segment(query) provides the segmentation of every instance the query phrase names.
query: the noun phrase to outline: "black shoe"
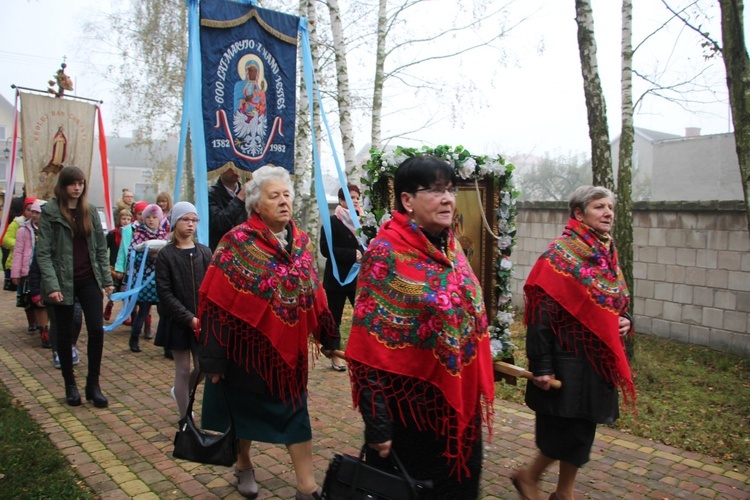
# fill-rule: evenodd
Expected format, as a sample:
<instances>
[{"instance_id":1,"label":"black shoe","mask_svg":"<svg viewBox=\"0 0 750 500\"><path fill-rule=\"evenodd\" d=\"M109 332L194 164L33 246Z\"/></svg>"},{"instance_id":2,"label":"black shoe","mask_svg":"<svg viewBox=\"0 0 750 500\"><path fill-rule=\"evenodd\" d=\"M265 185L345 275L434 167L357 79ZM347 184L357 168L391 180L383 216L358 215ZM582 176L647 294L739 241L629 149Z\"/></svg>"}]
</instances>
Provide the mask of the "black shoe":
<instances>
[{"instance_id":1,"label":"black shoe","mask_svg":"<svg viewBox=\"0 0 750 500\"><path fill-rule=\"evenodd\" d=\"M131 351L135 353L137 353L141 352L141 348L137 339L135 340L130 340L129 345Z\"/></svg>"},{"instance_id":2,"label":"black shoe","mask_svg":"<svg viewBox=\"0 0 750 500\"><path fill-rule=\"evenodd\" d=\"M87 384L85 388L86 401L93 400L94 407L101 408L105 408L108 406L108 402L107 398L103 395L98 384L94 384L90 385Z\"/></svg>"},{"instance_id":3,"label":"black shoe","mask_svg":"<svg viewBox=\"0 0 750 500\"><path fill-rule=\"evenodd\" d=\"M79 392L76 384L65 385L66 401L69 406L81 406L81 400Z\"/></svg>"}]
</instances>

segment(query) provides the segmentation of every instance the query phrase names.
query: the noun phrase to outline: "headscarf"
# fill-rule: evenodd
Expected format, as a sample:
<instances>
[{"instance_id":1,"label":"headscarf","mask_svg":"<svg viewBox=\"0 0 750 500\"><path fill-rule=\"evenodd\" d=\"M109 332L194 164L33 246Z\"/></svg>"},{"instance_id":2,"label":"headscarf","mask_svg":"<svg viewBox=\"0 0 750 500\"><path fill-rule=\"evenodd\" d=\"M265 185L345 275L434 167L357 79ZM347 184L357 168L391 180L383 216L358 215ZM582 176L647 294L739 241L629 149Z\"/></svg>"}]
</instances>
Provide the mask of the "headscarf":
<instances>
[{"instance_id":1,"label":"headscarf","mask_svg":"<svg viewBox=\"0 0 750 500\"><path fill-rule=\"evenodd\" d=\"M471 452L472 443L481 435L481 415L490 427L494 395L494 377L489 342L488 323L480 285L463 252L457 249L453 234L448 230L445 250L437 248L407 215L396 212L391 220L385 223L364 255L359 279L351 332L346 351L350 369L354 404L358 404L361 391L368 388L403 407L421 429L430 429L447 440L446 458L453 466L452 470L459 478L468 471L466 464ZM404 414L390 417L404 419Z\"/></svg>"},{"instance_id":2,"label":"headscarf","mask_svg":"<svg viewBox=\"0 0 750 500\"><path fill-rule=\"evenodd\" d=\"M324 335L332 336L335 328L332 314L328 310L326 296L317 276L315 259L308 249L309 237L291 222L287 225L291 245L284 248L257 213L253 213L248 220L229 231L222 239L217 247L199 292L199 317L201 321L200 341L205 343L213 336L227 351L229 359L250 373L254 369L268 386L271 394L285 401L297 402L306 391L308 372L308 341L311 334L318 340Z\"/></svg>"},{"instance_id":3,"label":"headscarf","mask_svg":"<svg viewBox=\"0 0 750 500\"><path fill-rule=\"evenodd\" d=\"M560 337L563 332L572 336L574 345L568 347L577 351L582 350L597 372L609 382L621 388L626 401L635 401L635 390L628 362L619 333L619 317L629 310L629 293L618 260L616 248L609 235L602 235L576 219L571 218L561 237L555 239L547 250L537 261L527 279L524 288L526 303L524 324L536 322L543 315L549 316L553 332ZM567 313L560 315L552 315L542 307L544 294L550 297Z\"/></svg>"}]
</instances>

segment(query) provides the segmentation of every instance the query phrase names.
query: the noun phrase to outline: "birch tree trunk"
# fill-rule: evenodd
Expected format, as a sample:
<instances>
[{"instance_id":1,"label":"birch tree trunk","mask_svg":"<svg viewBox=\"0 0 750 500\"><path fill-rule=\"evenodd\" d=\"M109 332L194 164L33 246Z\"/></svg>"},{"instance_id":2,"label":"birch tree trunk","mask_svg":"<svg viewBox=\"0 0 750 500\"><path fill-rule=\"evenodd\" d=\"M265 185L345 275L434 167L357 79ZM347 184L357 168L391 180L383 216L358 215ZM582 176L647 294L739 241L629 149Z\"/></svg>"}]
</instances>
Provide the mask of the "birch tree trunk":
<instances>
[{"instance_id":1,"label":"birch tree trunk","mask_svg":"<svg viewBox=\"0 0 750 500\"><path fill-rule=\"evenodd\" d=\"M594 20L590 0L576 0L576 21L578 28L578 42L584 86L584 91L587 109L589 132L592 148L592 163L593 183L614 190L610 144L606 113L606 105L599 77L594 32Z\"/></svg>"},{"instance_id":2,"label":"birch tree trunk","mask_svg":"<svg viewBox=\"0 0 750 500\"><path fill-rule=\"evenodd\" d=\"M311 249L312 255L317 255L318 239L319 241L320 217L321 215L317 209L313 208L312 201L317 199L315 192L315 175L317 175L314 169L311 161L307 165L310 177L310 181L307 192L308 199L311 200L309 208L305 214L307 218L305 230L310 238ZM320 55L317 32L317 17L314 1L308 0L307 5L307 14L311 43L311 55L313 68L319 67ZM315 148L318 152L320 158L320 148L323 134L321 112L318 99L314 96L312 105ZM308 82L308 85L315 85L315 82ZM321 216L328 216L327 212ZM314 87L314 91L319 90Z\"/></svg>"},{"instance_id":3,"label":"birch tree trunk","mask_svg":"<svg viewBox=\"0 0 750 500\"><path fill-rule=\"evenodd\" d=\"M338 95L337 101L339 116L339 123L347 180L359 185L359 178L356 174L356 150L354 142L354 133L351 115L351 106L352 102L349 84L348 68L346 56L347 52L338 0L328 0L328 4L331 26L331 31L334 44L333 48L335 57Z\"/></svg>"},{"instance_id":4,"label":"birch tree trunk","mask_svg":"<svg viewBox=\"0 0 750 500\"><path fill-rule=\"evenodd\" d=\"M378 16L376 38L376 64L373 88L372 116L371 137L371 148L379 150L382 148L381 141L382 130L381 128L383 97L384 73L384 67L386 56L387 18L386 14L387 4L387 0L379 0Z\"/></svg>"},{"instance_id":5,"label":"birch tree trunk","mask_svg":"<svg viewBox=\"0 0 750 500\"><path fill-rule=\"evenodd\" d=\"M719 0L721 11L721 17L723 48L722 53L726 71L730 102L732 113L737 154L741 176L748 226L750 232L750 82L750 63L744 37L743 16L744 6L742 0Z\"/></svg>"},{"instance_id":6,"label":"birch tree trunk","mask_svg":"<svg viewBox=\"0 0 750 500\"><path fill-rule=\"evenodd\" d=\"M632 0L623 0L622 5L621 77L621 111L622 119L619 152L619 163L617 188L616 215L614 230L614 237L618 250L620 266L632 298L635 294L633 272L633 226L632 203L632 166L634 135L634 129L632 84L633 64L632 29ZM628 337L626 341L626 351L628 356L631 360L634 352L632 338Z\"/></svg>"},{"instance_id":7,"label":"birch tree trunk","mask_svg":"<svg viewBox=\"0 0 750 500\"><path fill-rule=\"evenodd\" d=\"M308 227L306 216L310 211L310 187L312 183L312 165L310 127L310 105L307 93L308 86L313 84L305 80L304 72L300 71L300 88L297 108L298 112L295 136L295 171L294 186L296 195L294 202L294 220L304 231ZM300 0L299 7L299 13L300 17L306 17L308 0ZM300 67L302 55L300 50Z\"/></svg>"}]
</instances>

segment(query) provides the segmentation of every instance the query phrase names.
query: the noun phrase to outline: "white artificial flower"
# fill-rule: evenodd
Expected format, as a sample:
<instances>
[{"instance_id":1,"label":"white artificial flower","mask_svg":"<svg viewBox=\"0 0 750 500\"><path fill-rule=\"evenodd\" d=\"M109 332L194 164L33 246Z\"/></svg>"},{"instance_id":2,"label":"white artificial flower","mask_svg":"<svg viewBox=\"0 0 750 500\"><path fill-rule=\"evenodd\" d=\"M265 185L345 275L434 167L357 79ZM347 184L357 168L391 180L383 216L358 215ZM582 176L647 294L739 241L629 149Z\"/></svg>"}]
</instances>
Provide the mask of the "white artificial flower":
<instances>
[{"instance_id":1,"label":"white artificial flower","mask_svg":"<svg viewBox=\"0 0 750 500\"><path fill-rule=\"evenodd\" d=\"M512 324L514 317L513 313L504 311L499 311L497 314L496 319L499 324L506 326Z\"/></svg>"},{"instance_id":2,"label":"white artificial flower","mask_svg":"<svg viewBox=\"0 0 750 500\"><path fill-rule=\"evenodd\" d=\"M501 269L506 271L511 269L513 265L511 261L508 259L503 258L500 264Z\"/></svg>"},{"instance_id":3,"label":"white artificial flower","mask_svg":"<svg viewBox=\"0 0 750 500\"><path fill-rule=\"evenodd\" d=\"M387 212L386 212L381 219L379 224L381 226L386 222L392 219L391 213Z\"/></svg>"},{"instance_id":4,"label":"white artificial flower","mask_svg":"<svg viewBox=\"0 0 750 500\"><path fill-rule=\"evenodd\" d=\"M459 176L463 179L467 179L471 177L474 173L476 169L476 162L473 158L469 157L464 161L459 170Z\"/></svg>"},{"instance_id":5,"label":"white artificial flower","mask_svg":"<svg viewBox=\"0 0 750 500\"><path fill-rule=\"evenodd\" d=\"M491 346L491 353L493 358L497 356L501 353L503 352L503 343L501 340L492 338L490 346Z\"/></svg>"},{"instance_id":6,"label":"white artificial flower","mask_svg":"<svg viewBox=\"0 0 750 500\"><path fill-rule=\"evenodd\" d=\"M511 298L510 294L506 295L501 295L498 299L498 306L502 307L503 306L509 302Z\"/></svg>"},{"instance_id":7,"label":"white artificial flower","mask_svg":"<svg viewBox=\"0 0 750 500\"><path fill-rule=\"evenodd\" d=\"M500 250L504 250L510 247L512 243L512 238L508 235L503 235L505 236L501 236L498 240L498 247Z\"/></svg>"},{"instance_id":8,"label":"white artificial flower","mask_svg":"<svg viewBox=\"0 0 750 500\"><path fill-rule=\"evenodd\" d=\"M375 215L371 212L365 212L361 215L359 219L362 226L368 226L372 227L376 226L377 221L376 220Z\"/></svg>"}]
</instances>

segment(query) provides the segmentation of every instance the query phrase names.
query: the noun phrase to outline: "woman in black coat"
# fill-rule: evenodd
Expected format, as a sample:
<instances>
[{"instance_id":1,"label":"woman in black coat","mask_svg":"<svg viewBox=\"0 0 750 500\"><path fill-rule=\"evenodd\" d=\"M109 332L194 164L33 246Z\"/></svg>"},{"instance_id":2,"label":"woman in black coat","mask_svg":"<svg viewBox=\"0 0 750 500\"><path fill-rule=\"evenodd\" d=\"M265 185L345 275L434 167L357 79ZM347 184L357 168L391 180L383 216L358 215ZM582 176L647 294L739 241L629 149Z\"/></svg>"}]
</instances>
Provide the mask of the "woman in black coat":
<instances>
[{"instance_id":1,"label":"woman in black coat","mask_svg":"<svg viewBox=\"0 0 750 500\"><path fill-rule=\"evenodd\" d=\"M336 325L336 344L332 349L340 349L340 327L345 303L347 299L353 307L356 288L356 278L347 284L341 285L334 275L331 254L332 250L338 271L339 279L343 282L354 264L360 262L364 249L356 233L347 205L343 188L338 191L338 205L331 217L332 241L330 249L326 237L325 232L321 229L320 249L323 256L327 259L324 274L323 287L326 292L329 308L333 315ZM355 185L349 184L347 188L356 211L361 214L359 202L360 198L360 189ZM342 372L346 370L343 360L335 355L331 359L333 369Z\"/></svg>"}]
</instances>

